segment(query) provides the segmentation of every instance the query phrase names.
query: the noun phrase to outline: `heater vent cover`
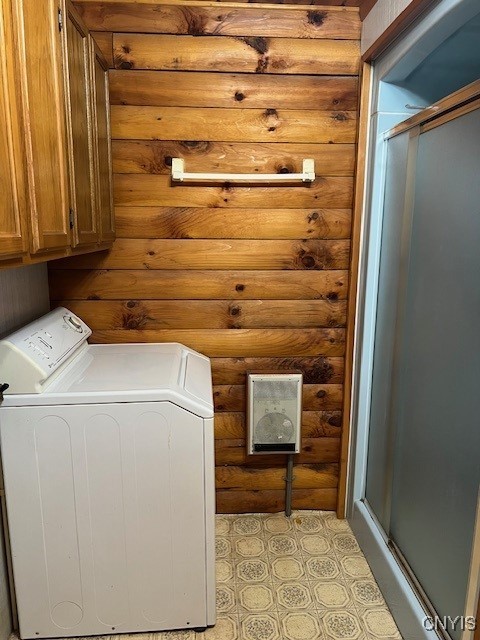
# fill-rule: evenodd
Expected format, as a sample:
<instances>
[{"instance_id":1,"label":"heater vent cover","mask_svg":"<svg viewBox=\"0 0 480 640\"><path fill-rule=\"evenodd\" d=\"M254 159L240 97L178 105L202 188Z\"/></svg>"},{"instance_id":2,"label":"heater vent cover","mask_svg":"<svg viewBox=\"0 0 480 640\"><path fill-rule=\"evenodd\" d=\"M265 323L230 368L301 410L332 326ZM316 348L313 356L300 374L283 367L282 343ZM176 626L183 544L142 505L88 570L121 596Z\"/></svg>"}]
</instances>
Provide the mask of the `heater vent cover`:
<instances>
[{"instance_id":1,"label":"heater vent cover","mask_svg":"<svg viewBox=\"0 0 480 640\"><path fill-rule=\"evenodd\" d=\"M262 374L248 373L247 378L248 411L247 428L248 432L247 443L248 454L283 453L298 453L300 448L301 405L302 393L302 373Z\"/></svg>"}]
</instances>

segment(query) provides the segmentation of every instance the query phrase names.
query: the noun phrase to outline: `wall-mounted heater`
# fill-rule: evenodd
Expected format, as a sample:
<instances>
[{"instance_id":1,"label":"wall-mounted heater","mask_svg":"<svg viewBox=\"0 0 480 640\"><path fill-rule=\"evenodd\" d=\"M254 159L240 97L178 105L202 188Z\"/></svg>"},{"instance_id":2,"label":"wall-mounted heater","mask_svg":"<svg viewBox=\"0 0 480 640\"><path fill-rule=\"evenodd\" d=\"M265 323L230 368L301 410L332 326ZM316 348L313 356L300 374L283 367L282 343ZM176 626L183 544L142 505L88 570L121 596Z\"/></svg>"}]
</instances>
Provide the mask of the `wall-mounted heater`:
<instances>
[{"instance_id":1,"label":"wall-mounted heater","mask_svg":"<svg viewBox=\"0 0 480 640\"><path fill-rule=\"evenodd\" d=\"M293 454L300 452L302 397L302 373L265 374L249 373L247 377L247 405L248 409L247 424L247 442L248 454L272 454L277 453Z\"/></svg>"}]
</instances>

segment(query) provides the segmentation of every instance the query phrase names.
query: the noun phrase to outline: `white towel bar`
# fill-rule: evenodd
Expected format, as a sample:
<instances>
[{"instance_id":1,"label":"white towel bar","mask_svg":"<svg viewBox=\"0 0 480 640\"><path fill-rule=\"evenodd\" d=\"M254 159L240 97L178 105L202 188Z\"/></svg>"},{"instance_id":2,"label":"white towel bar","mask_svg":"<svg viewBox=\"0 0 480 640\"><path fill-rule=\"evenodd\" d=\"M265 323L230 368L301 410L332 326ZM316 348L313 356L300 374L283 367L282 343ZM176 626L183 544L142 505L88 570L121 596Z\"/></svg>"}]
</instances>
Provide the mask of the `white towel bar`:
<instances>
[{"instance_id":1,"label":"white towel bar","mask_svg":"<svg viewBox=\"0 0 480 640\"><path fill-rule=\"evenodd\" d=\"M185 161L181 158L172 158L171 173L172 181L219 182L241 182L256 183L296 181L305 182L313 182L315 179L314 159L303 159L303 173L277 173L273 174L239 173L215 173L185 172Z\"/></svg>"}]
</instances>

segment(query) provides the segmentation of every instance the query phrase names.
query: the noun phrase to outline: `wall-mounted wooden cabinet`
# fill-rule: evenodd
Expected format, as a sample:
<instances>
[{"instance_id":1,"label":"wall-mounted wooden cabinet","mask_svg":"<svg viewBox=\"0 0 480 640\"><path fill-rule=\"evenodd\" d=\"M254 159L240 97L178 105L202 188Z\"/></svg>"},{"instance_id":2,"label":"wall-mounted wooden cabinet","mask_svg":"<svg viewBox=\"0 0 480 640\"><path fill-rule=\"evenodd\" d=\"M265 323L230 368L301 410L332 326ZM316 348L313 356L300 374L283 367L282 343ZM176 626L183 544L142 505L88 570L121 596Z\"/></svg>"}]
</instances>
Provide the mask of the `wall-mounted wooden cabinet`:
<instances>
[{"instance_id":1,"label":"wall-mounted wooden cabinet","mask_svg":"<svg viewBox=\"0 0 480 640\"><path fill-rule=\"evenodd\" d=\"M27 250L28 246L25 225L26 204L25 197L24 160L20 125L18 117L20 109L19 96L17 92L16 69L14 57L13 26L9 0L1 0L0 5L0 65L0 224L0 255L7 258L21 254Z\"/></svg>"},{"instance_id":2,"label":"wall-mounted wooden cabinet","mask_svg":"<svg viewBox=\"0 0 480 640\"><path fill-rule=\"evenodd\" d=\"M95 207L95 174L93 144L92 117L93 106L90 67L90 51L89 34L72 6L67 4L65 14L65 22L63 27L64 44L65 84L67 88L67 121L71 202L73 228L72 233L72 245L76 247L97 242L100 238Z\"/></svg>"},{"instance_id":3,"label":"wall-mounted wooden cabinet","mask_svg":"<svg viewBox=\"0 0 480 640\"><path fill-rule=\"evenodd\" d=\"M1 25L4 47L1 53L0 142L2 155L10 161L1 167L0 242L0 259L16 264L36 262L105 248L114 240L110 144L107 65L95 48L92 39L69 0L44 0L38 4L26 0L0 0L2 9ZM101 73L93 71L100 65Z\"/></svg>"},{"instance_id":4,"label":"wall-mounted wooden cabinet","mask_svg":"<svg viewBox=\"0 0 480 640\"><path fill-rule=\"evenodd\" d=\"M65 248L70 245L68 214L69 209L68 170L67 164L65 114L65 95L62 68L62 45L58 27L59 7L56 0L45 0L40 3L33 3L28 0L12 0L15 11L15 35L19 51L19 82L22 94L28 191L28 213L27 218L30 235L30 253L35 254L42 251Z\"/></svg>"},{"instance_id":5,"label":"wall-mounted wooden cabinet","mask_svg":"<svg viewBox=\"0 0 480 640\"><path fill-rule=\"evenodd\" d=\"M108 74L108 65L94 40L90 37L91 82L93 102L93 124L92 128L94 145L96 198L97 218L99 226L100 237L101 243L111 243L115 237L115 223L113 203L112 164Z\"/></svg>"}]
</instances>

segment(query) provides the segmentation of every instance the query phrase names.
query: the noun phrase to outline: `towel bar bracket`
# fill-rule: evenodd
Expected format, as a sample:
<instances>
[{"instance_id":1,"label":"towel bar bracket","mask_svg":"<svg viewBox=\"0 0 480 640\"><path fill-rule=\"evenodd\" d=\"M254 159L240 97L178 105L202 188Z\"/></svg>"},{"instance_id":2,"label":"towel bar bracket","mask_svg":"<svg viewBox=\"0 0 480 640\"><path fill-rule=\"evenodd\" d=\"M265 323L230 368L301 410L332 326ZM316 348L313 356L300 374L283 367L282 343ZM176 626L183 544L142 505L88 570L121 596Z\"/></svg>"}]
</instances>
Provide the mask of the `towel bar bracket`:
<instances>
[{"instance_id":1,"label":"towel bar bracket","mask_svg":"<svg viewBox=\"0 0 480 640\"><path fill-rule=\"evenodd\" d=\"M302 182L300 183L313 182L315 179L315 164L313 159L303 159L302 173L276 173L272 174L248 173L217 173L185 172L185 160L181 158L172 158L171 173L172 181L187 182L185 181L204 182L240 182L255 183L278 182Z\"/></svg>"}]
</instances>

